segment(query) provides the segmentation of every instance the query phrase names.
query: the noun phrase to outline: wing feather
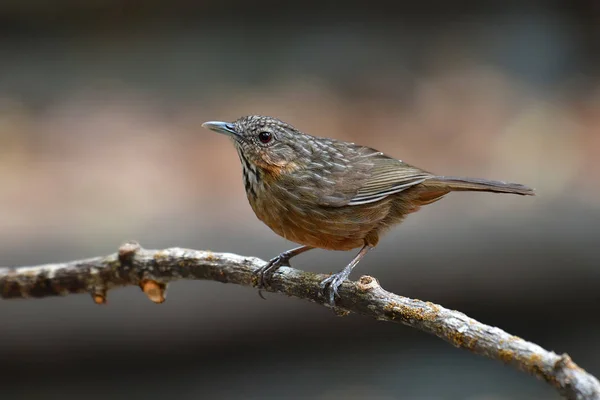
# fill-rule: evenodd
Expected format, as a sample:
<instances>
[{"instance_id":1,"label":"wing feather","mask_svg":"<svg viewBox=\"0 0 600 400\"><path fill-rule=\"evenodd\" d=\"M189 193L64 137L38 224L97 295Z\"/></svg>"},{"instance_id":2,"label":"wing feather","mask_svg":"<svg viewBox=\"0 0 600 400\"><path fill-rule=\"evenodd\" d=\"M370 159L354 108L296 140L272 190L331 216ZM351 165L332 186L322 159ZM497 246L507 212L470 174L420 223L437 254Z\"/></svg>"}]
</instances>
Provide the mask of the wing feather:
<instances>
[{"instance_id":1,"label":"wing feather","mask_svg":"<svg viewBox=\"0 0 600 400\"><path fill-rule=\"evenodd\" d=\"M348 201L348 205L359 205L366 204L378 201L392 194L398 193L423 182L432 176L423 171L408 165L399 160L393 159L385 156L381 156L374 159L374 166L369 170L370 174L369 178L365 180L355 196Z\"/></svg>"},{"instance_id":2,"label":"wing feather","mask_svg":"<svg viewBox=\"0 0 600 400\"><path fill-rule=\"evenodd\" d=\"M313 152L315 161L306 172L314 177L312 181L317 185L318 190L312 190L312 196L319 205L337 207L349 205L353 206L371 203L379 201L390 195L400 192L423 182L434 175L386 155L372 148L334 141L325 142L319 141ZM296 188L303 185L298 181Z\"/></svg>"}]
</instances>

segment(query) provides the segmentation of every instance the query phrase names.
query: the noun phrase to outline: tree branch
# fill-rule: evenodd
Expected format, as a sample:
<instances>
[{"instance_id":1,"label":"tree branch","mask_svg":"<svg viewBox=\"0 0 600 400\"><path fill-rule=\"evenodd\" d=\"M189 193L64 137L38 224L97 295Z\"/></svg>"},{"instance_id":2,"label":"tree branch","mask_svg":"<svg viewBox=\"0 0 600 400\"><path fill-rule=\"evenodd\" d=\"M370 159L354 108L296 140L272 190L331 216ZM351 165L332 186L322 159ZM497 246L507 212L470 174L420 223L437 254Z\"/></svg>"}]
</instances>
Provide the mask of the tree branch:
<instances>
[{"instance_id":1,"label":"tree branch","mask_svg":"<svg viewBox=\"0 0 600 400\"><path fill-rule=\"evenodd\" d=\"M14 268L0 268L0 294L2 298L36 298L89 292L96 303L105 304L107 291L115 287L138 285L153 302L160 303L165 300L166 283L182 279L216 281L254 287L258 282L254 272L266 262L260 259L232 254L176 248L161 250L147 250L132 242L124 244L117 254L66 263ZM497 328L483 324L459 312L428 302L404 297L385 291L373 277L363 276L356 282L346 281L339 289L338 312L346 313L353 312L382 320L404 324L439 337L455 346L514 366L552 384L566 399L581 400L600 400L600 382L574 363L567 354L558 355ZM271 284L265 291L282 293L328 306L326 301L320 294L319 282L326 276L283 267L273 277Z\"/></svg>"}]
</instances>

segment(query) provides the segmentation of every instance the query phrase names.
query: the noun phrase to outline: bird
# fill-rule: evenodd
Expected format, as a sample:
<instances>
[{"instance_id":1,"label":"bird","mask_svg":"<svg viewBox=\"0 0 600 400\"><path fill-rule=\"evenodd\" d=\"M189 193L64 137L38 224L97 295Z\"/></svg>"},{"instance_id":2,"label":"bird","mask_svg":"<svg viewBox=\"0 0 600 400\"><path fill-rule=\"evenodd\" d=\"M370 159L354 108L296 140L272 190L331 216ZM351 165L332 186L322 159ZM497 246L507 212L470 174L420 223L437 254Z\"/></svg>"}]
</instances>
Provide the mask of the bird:
<instances>
[{"instance_id":1,"label":"bird","mask_svg":"<svg viewBox=\"0 0 600 400\"><path fill-rule=\"evenodd\" d=\"M279 236L301 245L277 255L256 271L259 277L258 287L263 289L281 266L290 266L290 259L313 249L346 251L359 248L358 252L345 267L320 282L321 293L330 306L335 307L341 285L370 250L376 247L381 236L423 206L436 202L452 191L477 191L528 196L535 194L535 190L520 184L483 179L437 175L411 165L373 148L344 141L310 135L277 118L250 114L232 122L210 121L203 123L202 127L229 136L237 151L242 167L243 181L248 201L257 217Z\"/></svg>"}]
</instances>

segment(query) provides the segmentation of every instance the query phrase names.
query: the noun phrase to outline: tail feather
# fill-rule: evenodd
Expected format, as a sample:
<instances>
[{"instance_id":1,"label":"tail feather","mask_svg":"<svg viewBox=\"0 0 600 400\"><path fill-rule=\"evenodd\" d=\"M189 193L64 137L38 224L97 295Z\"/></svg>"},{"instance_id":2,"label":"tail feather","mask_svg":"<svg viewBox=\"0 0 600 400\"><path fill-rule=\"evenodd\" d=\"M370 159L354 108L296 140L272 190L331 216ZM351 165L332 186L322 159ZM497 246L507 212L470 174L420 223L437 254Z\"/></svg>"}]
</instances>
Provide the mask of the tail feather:
<instances>
[{"instance_id":1,"label":"tail feather","mask_svg":"<svg viewBox=\"0 0 600 400\"><path fill-rule=\"evenodd\" d=\"M450 191L480 191L500 193L505 193L523 195L535 195L534 189L528 187L524 185L499 181L485 180L487 179L468 178L444 176L436 176L422 183L425 186L435 188L439 187L448 189Z\"/></svg>"}]
</instances>

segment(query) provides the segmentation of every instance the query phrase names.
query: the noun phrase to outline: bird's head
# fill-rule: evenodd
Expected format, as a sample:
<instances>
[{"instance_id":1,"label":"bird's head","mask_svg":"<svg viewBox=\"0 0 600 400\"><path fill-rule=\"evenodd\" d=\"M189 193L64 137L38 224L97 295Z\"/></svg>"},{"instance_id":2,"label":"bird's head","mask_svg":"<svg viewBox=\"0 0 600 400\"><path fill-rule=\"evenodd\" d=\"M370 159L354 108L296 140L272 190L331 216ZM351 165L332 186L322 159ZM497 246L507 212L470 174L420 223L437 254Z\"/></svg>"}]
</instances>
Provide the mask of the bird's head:
<instances>
[{"instance_id":1,"label":"bird's head","mask_svg":"<svg viewBox=\"0 0 600 400\"><path fill-rule=\"evenodd\" d=\"M253 115L240 118L233 122L208 121L201 125L203 127L228 136L231 138L238 151L243 162L247 162L266 171L279 174L285 171L295 170L302 162L301 157L308 155L306 147L310 137L303 134L290 125L276 118Z\"/></svg>"}]
</instances>

